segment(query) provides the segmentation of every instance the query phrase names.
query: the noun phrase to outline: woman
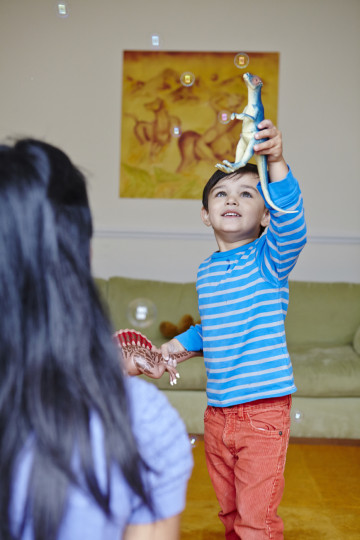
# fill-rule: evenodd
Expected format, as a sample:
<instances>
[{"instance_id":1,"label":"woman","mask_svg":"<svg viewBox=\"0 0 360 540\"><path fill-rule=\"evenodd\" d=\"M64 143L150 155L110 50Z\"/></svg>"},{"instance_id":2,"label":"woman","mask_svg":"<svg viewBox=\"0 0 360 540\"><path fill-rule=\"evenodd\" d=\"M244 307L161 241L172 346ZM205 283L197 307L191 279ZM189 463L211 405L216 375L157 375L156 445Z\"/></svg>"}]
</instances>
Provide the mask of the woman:
<instances>
[{"instance_id":1,"label":"woman","mask_svg":"<svg viewBox=\"0 0 360 540\"><path fill-rule=\"evenodd\" d=\"M0 538L28 540L127 539L178 539L179 515L184 507L187 481L191 471L192 459L186 431L176 412L155 387L135 378L124 378L119 367L118 353L111 339L112 330L103 310L91 275L89 255L92 224L84 178L62 151L36 140L21 140L13 146L0 146L0 303L2 310L0 327Z\"/></svg>"}]
</instances>

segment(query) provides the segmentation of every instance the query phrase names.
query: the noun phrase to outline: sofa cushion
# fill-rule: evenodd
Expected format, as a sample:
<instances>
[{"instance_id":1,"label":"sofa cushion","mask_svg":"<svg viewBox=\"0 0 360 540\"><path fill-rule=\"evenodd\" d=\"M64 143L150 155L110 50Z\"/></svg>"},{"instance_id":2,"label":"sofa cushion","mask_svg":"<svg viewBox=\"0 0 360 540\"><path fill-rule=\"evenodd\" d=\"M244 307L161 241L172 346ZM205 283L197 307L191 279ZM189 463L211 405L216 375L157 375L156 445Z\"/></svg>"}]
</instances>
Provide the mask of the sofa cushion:
<instances>
[{"instance_id":1,"label":"sofa cushion","mask_svg":"<svg viewBox=\"0 0 360 540\"><path fill-rule=\"evenodd\" d=\"M356 332L353 341L353 347L355 351L359 356L360 354L360 325Z\"/></svg>"},{"instance_id":2,"label":"sofa cushion","mask_svg":"<svg viewBox=\"0 0 360 540\"><path fill-rule=\"evenodd\" d=\"M110 312L110 316L115 330L129 328L133 328L139 331L145 335L157 346L167 341L161 334L159 330L159 326L162 321L167 320L176 324L181 316L185 314L190 314L196 321L199 317L198 312L196 291L194 283L175 283L160 281L145 280L117 277L113 277L108 280L107 291L107 301ZM144 327L138 327L128 318L128 309L130 302L139 298L143 298L151 301L155 305L156 311L155 316L149 325Z\"/></svg>"},{"instance_id":3,"label":"sofa cushion","mask_svg":"<svg viewBox=\"0 0 360 540\"><path fill-rule=\"evenodd\" d=\"M305 349L290 352L294 373L295 381L298 391L296 395L300 396L329 397L360 397L360 357L354 350L352 346L342 346L340 347L314 348L306 350Z\"/></svg>"},{"instance_id":4,"label":"sofa cushion","mask_svg":"<svg viewBox=\"0 0 360 540\"><path fill-rule=\"evenodd\" d=\"M313 347L322 346L328 347L353 344L354 335L360 324L360 284L340 283L325 283L290 281L290 295L289 308L285 323L289 350L301 346ZM128 303L137 298L145 298L150 300L156 305L157 315L150 327L140 328L134 328L141 331L151 339L156 346L166 341L159 332L159 324L166 320L176 324L183 315L190 314L195 320L199 319L195 283L174 283L161 281L136 279L119 277L113 277L108 280L96 279L101 293L106 298L114 328L116 330L133 326L127 316Z\"/></svg>"},{"instance_id":5,"label":"sofa cushion","mask_svg":"<svg viewBox=\"0 0 360 540\"><path fill-rule=\"evenodd\" d=\"M290 354L293 366L295 381L298 390L296 396L333 397L360 397L360 358L350 346L327 348L315 348L307 350L299 350ZM206 385L206 372L203 358L195 357L178 365L180 377L176 385L170 386L168 373L164 375L161 379L152 381L163 390L179 391L184 390L205 391Z\"/></svg>"},{"instance_id":6,"label":"sofa cushion","mask_svg":"<svg viewBox=\"0 0 360 540\"><path fill-rule=\"evenodd\" d=\"M291 415L292 419L290 435L294 437L319 438L327 438L360 439L360 399L351 397L334 399L330 397L326 398L308 397L299 397L297 392L293 398ZM317 538L316 534L312 538ZM336 535L331 538L337 538ZM347 538L351 538L350 534Z\"/></svg>"},{"instance_id":7,"label":"sofa cushion","mask_svg":"<svg viewBox=\"0 0 360 540\"><path fill-rule=\"evenodd\" d=\"M286 328L287 342L290 350L295 347L302 346L313 347L322 346L326 347L348 345L352 344L354 335L360 324L360 284L304 282L291 281L289 285L290 295L288 312L285 324Z\"/></svg>"},{"instance_id":8,"label":"sofa cushion","mask_svg":"<svg viewBox=\"0 0 360 540\"><path fill-rule=\"evenodd\" d=\"M331 283L290 282L290 302L288 315L286 319L287 339L299 396L333 397L346 396L344 397L360 396L360 356L355 352L360 350L360 284ZM144 328L135 328L143 333L157 346L166 341L160 334L159 324L165 320L177 323L182 315L187 313L198 319L197 297L194 283L177 283L116 277L106 280L96 279L102 297L106 298L110 316L115 330L134 327L128 316L129 303L137 298L144 298L153 302L156 308L156 314L150 325ZM168 374L153 383L165 390L174 391L191 390L204 392L206 387L206 374L202 358L193 358L178 366L181 377L176 386L170 387Z\"/></svg>"}]
</instances>

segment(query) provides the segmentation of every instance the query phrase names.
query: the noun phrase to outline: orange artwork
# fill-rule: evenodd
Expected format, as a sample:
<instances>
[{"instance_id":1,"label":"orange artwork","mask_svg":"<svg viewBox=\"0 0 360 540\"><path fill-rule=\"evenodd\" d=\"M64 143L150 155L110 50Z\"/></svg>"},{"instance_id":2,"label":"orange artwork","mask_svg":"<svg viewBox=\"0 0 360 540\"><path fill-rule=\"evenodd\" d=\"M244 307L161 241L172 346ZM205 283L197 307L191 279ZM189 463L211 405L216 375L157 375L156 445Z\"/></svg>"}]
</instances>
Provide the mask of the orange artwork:
<instances>
[{"instance_id":1,"label":"orange artwork","mask_svg":"<svg viewBox=\"0 0 360 540\"><path fill-rule=\"evenodd\" d=\"M277 123L279 53L275 52L202 52L124 51L123 72L120 183L120 198L162 198L201 199L203 187L215 170L215 164L225 159L234 160L236 146L241 133L242 121L229 119L232 112L241 113L247 102L247 90L242 76L246 71L260 76L263 81L262 98L266 117Z\"/></svg>"}]
</instances>

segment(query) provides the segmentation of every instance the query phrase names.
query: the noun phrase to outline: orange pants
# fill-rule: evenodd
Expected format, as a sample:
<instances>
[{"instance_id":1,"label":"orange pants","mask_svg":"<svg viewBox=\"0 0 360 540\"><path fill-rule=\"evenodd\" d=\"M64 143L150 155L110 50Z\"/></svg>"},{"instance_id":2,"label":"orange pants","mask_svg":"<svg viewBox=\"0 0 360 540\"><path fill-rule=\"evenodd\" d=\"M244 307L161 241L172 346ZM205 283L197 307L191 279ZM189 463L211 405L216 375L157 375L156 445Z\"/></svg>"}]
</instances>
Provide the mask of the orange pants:
<instances>
[{"instance_id":1,"label":"orange pants","mask_svg":"<svg viewBox=\"0 0 360 540\"><path fill-rule=\"evenodd\" d=\"M204 417L204 443L208 470L221 508L219 516L225 527L225 538L229 540L248 540L283 539L283 522L277 514L277 509L282 497L284 486L284 472L290 429L291 395L285 397L266 399L224 408L207 406Z\"/></svg>"}]
</instances>

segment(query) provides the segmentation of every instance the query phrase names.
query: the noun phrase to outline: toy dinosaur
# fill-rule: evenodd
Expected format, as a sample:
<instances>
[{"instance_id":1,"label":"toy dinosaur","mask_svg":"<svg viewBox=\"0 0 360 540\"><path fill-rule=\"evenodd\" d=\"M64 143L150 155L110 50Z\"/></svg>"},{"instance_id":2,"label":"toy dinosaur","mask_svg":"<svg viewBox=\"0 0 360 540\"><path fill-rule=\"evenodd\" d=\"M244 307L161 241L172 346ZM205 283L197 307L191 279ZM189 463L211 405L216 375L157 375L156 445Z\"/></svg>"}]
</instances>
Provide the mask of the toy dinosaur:
<instances>
[{"instance_id":1,"label":"toy dinosaur","mask_svg":"<svg viewBox=\"0 0 360 540\"><path fill-rule=\"evenodd\" d=\"M160 351L156 349L148 338L137 331L125 329L117 331L113 336L114 341L121 351L121 360L124 370L128 375L133 376L143 374L151 378L157 379L161 377L167 370L170 375L170 384L176 384L176 378L179 376L175 367L171 366L164 359ZM186 360L200 354L189 351L185 351L179 353L173 354L171 359L176 361L176 363Z\"/></svg>"},{"instance_id":2,"label":"toy dinosaur","mask_svg":"<svg viewBox=\"0 0 360 540\"><path fill-rule=\"evenodd\" d=\"M254 145L264 142L267 139L255 139L254 136L259 130L257 126L264 118L264 108L261 99L261 90L263 83L259 77L250 73L244 73L243 78L248 89L248 102L241 114L231 113L231 119L243 120L243 128L236 150L235 160L234 164L225 159L222 164L218 164L215 166L224 172L229 173L234 172L245 165L250 160L254 153ZM284 210L277 206L271 199L268 187L269 180L267 166L267 157L264 155L255 155L261 185L265 200L272 208L283 213L294 213L297 211L288 210Z\"/></svg>"}]
</instances>

